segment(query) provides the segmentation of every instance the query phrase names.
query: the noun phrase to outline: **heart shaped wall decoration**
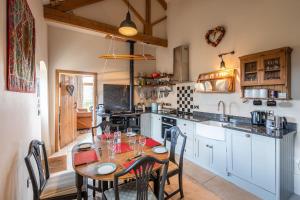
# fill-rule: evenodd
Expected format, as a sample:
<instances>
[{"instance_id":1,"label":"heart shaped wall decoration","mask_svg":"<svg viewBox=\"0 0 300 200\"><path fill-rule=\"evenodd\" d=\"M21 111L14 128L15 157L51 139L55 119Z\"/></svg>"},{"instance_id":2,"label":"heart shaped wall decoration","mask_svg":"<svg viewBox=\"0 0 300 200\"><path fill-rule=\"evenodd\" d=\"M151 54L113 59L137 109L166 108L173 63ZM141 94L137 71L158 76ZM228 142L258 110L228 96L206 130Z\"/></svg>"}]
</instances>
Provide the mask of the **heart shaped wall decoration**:
<instances>
[{"instance_id":1,"label":"heart shaped wall decoration","mask_svg":"<svg viewBox=\"0 0 300 200\"><path fill-rule=\"evenodd\" d=\"M74 85L68 85L67 84L66 89L70 96L73 96L74 88L75 90Z\"/></svg>"},{"instance_id":2,"label":"heart shaped wall decoration","mask_svg":"<svg viewBox=\"0 0 300 200\"><path fill-rule=\"evenodd\" d=\"M205 36L206 40L208 44L214 47L218 46L218 45L221 41L223 38L225 34L225 28L222 26L219 26L215 27L215 28L208 31Z\"/></svg>"}]
</instances>

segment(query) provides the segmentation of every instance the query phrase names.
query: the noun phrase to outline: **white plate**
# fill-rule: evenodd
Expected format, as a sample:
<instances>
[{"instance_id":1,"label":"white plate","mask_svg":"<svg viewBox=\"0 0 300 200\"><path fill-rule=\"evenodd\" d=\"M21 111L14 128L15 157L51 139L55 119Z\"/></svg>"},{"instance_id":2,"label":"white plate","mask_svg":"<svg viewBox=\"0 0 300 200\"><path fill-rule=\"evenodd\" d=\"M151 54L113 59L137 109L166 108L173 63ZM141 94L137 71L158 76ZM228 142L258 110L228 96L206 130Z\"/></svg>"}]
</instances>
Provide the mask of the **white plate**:
<instances>
[{"instance_id":1,"label":"white plate","mask_svg":"<svg viewBox=\"0 0 300 200\"><path fill-rule=\"evenodd\" d=\"M80 149L78 150L87 150L91 148L92 147L92 143L81 143L83 144L79 144L78 148Z\"/></svg>"},{"instance_id":2,"label":"white plate","mask_svg":"<svg viewBox=\"0 0 300 200\"><path fill-rule=\"evenodd\" d=\"M102 163L98 165L97 168L97 174L100 175L104 175L109 174L115 171L116 169L116 164L112 163Z\"/></svg>"},{"instance_id":3,"label":"white plate","mask_svg":"<svg viewBox=\"0 0 300 200\"><path fill-rule=\"evenodd\" d=\"M152 150L154 153L161 154L168 152L167 148L165 147L160 146L152 148Z\"/></svg>"},{"instance_id":4,"label":"white plate","mask_svg":"<svg viewBox=\"0 0 300 200\"><path fill-rule=\"evenodd\" d=\"M132 132L128 132L127 135L128 137L132 137L138 135L136 133Z\"/></svg>"}]
</instances>

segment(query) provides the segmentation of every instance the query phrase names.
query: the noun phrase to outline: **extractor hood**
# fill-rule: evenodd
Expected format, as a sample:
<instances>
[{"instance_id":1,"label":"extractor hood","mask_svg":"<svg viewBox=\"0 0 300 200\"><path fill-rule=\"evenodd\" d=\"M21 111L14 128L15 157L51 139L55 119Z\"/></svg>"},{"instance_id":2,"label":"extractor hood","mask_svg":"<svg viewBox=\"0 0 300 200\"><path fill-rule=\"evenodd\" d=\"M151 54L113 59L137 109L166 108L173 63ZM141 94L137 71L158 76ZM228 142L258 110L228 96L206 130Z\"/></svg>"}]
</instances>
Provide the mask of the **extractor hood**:
<instances>
[{"instance_id":1,"label":"extractor hood","mask_svg":"<svg viewBox=\"0 0 300 200\"><path fill-rule=\"evenodd\" d=\"M189 46L187 45L183 45L175 48L174 47L173 56L173 71L174 75L173 80L177 82L188 82L189 80Z\"/></svg>"}]
</instances>

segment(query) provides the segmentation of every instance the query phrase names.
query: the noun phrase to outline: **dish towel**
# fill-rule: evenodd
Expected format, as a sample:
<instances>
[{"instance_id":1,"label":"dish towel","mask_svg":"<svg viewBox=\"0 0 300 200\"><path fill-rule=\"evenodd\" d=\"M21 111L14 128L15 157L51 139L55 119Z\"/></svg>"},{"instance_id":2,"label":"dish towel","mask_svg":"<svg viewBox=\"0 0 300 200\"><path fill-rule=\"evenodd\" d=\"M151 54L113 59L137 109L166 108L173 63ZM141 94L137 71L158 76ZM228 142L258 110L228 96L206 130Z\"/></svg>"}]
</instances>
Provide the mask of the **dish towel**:
<instances>
[{"instance_id":1,"label":"dish towel","mask_svg":"<svg viewBox=\"0 0 300 200\"><path fill-rule=\"evenodd\" d=\"M90 151L86 151L76 152L74 155L74 162L75 166L79 165L86 164L98 161L97 155L95 151L96 150L88 150Z\"/></svg>"}]
</instances>

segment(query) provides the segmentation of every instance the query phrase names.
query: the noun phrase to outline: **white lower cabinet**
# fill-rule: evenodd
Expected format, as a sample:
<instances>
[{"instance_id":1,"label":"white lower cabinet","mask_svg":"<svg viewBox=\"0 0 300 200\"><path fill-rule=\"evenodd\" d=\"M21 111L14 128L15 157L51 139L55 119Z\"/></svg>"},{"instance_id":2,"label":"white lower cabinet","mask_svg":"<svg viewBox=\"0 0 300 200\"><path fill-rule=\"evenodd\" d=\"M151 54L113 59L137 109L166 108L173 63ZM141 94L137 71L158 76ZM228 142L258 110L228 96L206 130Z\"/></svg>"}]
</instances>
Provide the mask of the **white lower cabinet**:
<instances>
[{"instance_id":1,"label":"white lower cabinet","mask_svg":"<svg viewBox=\"0 0 300 200\"><path fill-rule=\"evenodd\" d=\"M142 114L141 115L140 125L141 127L141 134L147 136L147 137L151 137L151 113L144 113Z\"/></svg>"},{"instance_id":2,"label":"white lower cabinet","mask_svg":"<svg viewBox=\"0 0 300 200\"><path fill-rule=\"evenodd\" d=\"M228 159L229 157L228 164L229 172L234 175L243 179L246 180L250 181L251 179L251 134L243 132L237 131L230 131L231 135L226 135L229 137L227 138L228 144Z\"/></svg>"},{"instance_id":3,"label":"white lower cabinet","mask_svg":"<svg viewBox=\"0 0 300 200\"><path fill-rule=\"evenodd\" d=\"M252 138L252 179L255 184L275 194L276 186L276 148L275 139L261 136L257 135L253 135Z\"/></svg>"},{"instance_id":4,"label":"white lower cabinet","mask_svg":"<svg viewBox=\"0 0 300 200\"><path fill-rule=\"evenodd\" d=\"M161 115L155 114L152 113L151 116L151 137L156 140L160 142L163 142L163 139L161 133L162 130L161 125L162 127L161 122Z\"/></svg>"},{"instance_id":5,"label":"white lower cabinet","mask_svg":"<svg viewBox=\"0 0 300 200\"><path fill-rule=\"evenodd\" d=\"M181 119L177 119L177 125L178 127L185 136L186 134L187 138L184 153L184 157L192 161L193 157L194 141L193 143L194 135L194 131L195 123L191 121ZM180 154L181 150L182 142L184 142L180 139L178 139L176 151L177 154Z\"/></svg>"},{"instance_id":6,"label":"white lower cabinet","mask_svg":"<svg viewBox=\"0 0 300 200\"><path fill-rule=\"evenodd\" d=\"M262 188L272 193L275 193L276 187L276 139L263 136L251 134L239 131L232 130L228 130L227 133L228 161L229 171L231 174Z\"/></svg>"},{"instance_id":7,"label":"white lower cabinet","mask_svg":"<svg viewBox=\"0 0 300 200\"><path fill-rule=\"evenodd\" d=\"M194 143L194 159L197 164L218 174L225 175L226 173L226 145L225 141L220 141L206 138L199 136L195 136Z\"/></svg>"}]
</instances>

